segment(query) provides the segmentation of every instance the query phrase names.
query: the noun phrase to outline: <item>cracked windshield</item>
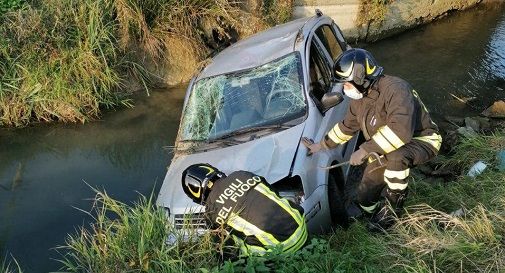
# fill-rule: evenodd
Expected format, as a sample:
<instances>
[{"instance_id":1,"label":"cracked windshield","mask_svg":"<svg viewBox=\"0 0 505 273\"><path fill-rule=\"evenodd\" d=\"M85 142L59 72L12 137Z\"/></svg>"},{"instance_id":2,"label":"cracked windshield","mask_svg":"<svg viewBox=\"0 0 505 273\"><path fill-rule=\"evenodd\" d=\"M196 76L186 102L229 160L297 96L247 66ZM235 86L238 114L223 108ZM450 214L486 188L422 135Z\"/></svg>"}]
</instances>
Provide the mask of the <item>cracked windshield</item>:
<instances>
[{"instance_id":1,"label":"cracked windshield","mask_svg":"<svg viewBox=\"0 0 505 273\"><path fill-rule=\"evenodd\" d=\"M181 140L192 140L199 141L218 138L240 130L265 125L270 125L285 122L304 115L306 106L301 84L300 65L300 58L295 54L290 54L282 58L244 72L212 77L200 80L196 85L188 101L185 111L185 117L181 126Z\"/></svg>"}]
</instances>

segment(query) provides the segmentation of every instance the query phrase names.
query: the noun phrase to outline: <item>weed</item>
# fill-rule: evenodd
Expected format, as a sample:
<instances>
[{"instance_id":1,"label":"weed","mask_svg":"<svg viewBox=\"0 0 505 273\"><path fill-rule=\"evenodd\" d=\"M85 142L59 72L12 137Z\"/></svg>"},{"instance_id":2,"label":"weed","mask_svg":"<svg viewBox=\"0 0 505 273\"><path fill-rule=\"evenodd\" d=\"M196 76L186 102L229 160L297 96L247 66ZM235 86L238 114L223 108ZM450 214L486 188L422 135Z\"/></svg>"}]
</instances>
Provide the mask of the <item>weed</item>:
<instances>
[{"instance_id":1,"label":"weed","mask_svg":"<svg viewBox=\"0 0 505 273\"><path fill-rule=\"evenodd\" d=\"M505 268L505 183L505 173L494 170L492 166L474 179L462 176L452 182L441 184L432 184L428 180L411 182L411 196L405 214L393 228L382 234L369 233L364 222L357 222L345 230L337 229L330 235L314 237L306 247L294 254L283 254L275 250L262 257L252 257L226 261L222 264L215 254L217 250L209 232L200 237L194 232L183 234L169 224L164 211L152 205L152 198L143 198L133 208L112 199L104 193L97 193L95 222L90 230L82 229L79 234L70 237L66 246L59 249L67 251L63 257L64 269L70 272L122 272L126 271L159 272L317 272L410 272L415 273L464 272L504 272ZM456 152L466 153L472 143L471 153L484 156L501 145L502 132L485 138L490 145L483 145L476 139L465 140L454 148ZM461 168L466 170L474 161L468 157ZM459 208L464 208L464 215L457 216L450 213ZM165 244L168 235L176 238L174 245Z\"/></svg>"},{"instance_id":2,"label":"weed","mask_svg":"<svg viewBox=\"0 0 505 273\"><path fill-rule=\"evenodd\" d=\"M4 13L18 9L22 7L25 1L21 0L0 0L0 15L4 14Z\"/></svg>"},{"instance_id":3,"label":"weed","mask_svg":"<svg viewBox=\"0 0 505 273\"><path fill-rule=\"evenodd\" d=\"M72 272L188 272L217 263L217 258L210 234L199 237L192 233L183 233L168 224L165 212L152 204L152 197L141 197L139 202L130 207L112 198L103 192L97 192L93 215L95 222L89 230L83 228L75 235L71 235L64 246L57 248L65 253L62 257L63 271ZM175 244L167 245L167 233L175 237Z\"/></svg>"},{"instance_id":4,"label":"weed","mask_svg":"<svg viewBox=\"0 0 505 273\"><path fill-rule=\"evenodd\" d=\"M505 149L505 131L497 131L490 135L478 135L470 137L461 138L459 142L452 150L442 161L441 167L446 168L453 169L457 172L461 172L463 168L475 163L480 160L482 160L493 166L496 162L496 152Z\"/></svg>"},{"instance_id":5,"label":"weed","mask_svg":"<svg viewBox=\"0 0 505 273\"><path fill-rule=\"evenodd\" d=\"M23 273L23 272L19 264L15 258L13 257L12 256L12 261L8 261L7 257L6 259L5 257L0 263L0 272L5 273Z\"/></svg>"},{"instance_id":6,"label":"weed","mask_svg":"<svg viewBox=\"0 0 505 273\"><path fill-rule=\"evenodd\" d=\"M22 126L34 121L55 121L82 122L97 117L102 109L132 105L127 98L129 80L133 78L142 83L146 90L150 71L149 62L185 66L188 73L194 70L207 55L206 39L202 29L209 28L220 37L226 37L229 29L243 23L234 18L239 18L239 8L226 0L205 1L201 0L128 1L122 0L67 0L61 1L46 0L38 1L36 6L27 4L24 8L0 15L0 126ZM189 55L196 61L188 66L185 61Z\"/></svg>"},{"instance_id":7,"label":"weed","mask_svg":"<svg viewBox=\"0 0 505 273\"><path fill-rule=\"evenodd\" d=\"M288 22L292 17L292 13L294 2L293 0L263 0L263 4L261 9L263 16L267 22L271 25L276 25Z\"/></svg>"},{"instance_id":8,"label":"weed","mask_svg":"<svg viewBox=\"0 0 505 273\"><path fill-rule=\"evenodd\" d=\"M356 20L356 24L359 26L367 24L368 26L372 23L381 23L385 19L385 15L387 11L387 6L393 0L361 0L359 10L359 15Z\"/></svg>"}]
</instances>

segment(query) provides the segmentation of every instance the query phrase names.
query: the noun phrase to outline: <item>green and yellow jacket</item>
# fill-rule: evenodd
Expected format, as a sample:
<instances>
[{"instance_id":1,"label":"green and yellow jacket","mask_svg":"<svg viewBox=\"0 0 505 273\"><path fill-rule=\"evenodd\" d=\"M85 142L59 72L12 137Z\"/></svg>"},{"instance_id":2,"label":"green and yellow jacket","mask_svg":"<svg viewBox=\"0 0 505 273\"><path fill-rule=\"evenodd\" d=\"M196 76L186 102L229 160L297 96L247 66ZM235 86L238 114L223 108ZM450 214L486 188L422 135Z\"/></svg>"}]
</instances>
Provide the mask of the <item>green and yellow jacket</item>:
<instances>
[{"instance_id":1,"label":"green and yellow jacket","mask_svg":"<svg viewBox=\"0 0 505 273\"><path fill-rule=\"evenodd\" d=\"M237 171L224 178L220 179L213 184L205 205L207 218L213 228L221 227L228 231L240 250L241 255L257 254L261 255L276 247L281 248L283 252L293 252L299 250L305 243L307 239L307 230L303 213L303 208L281 197L273 191L263 177L254 174L246 171Z\"/></svg>"}]
</instances>

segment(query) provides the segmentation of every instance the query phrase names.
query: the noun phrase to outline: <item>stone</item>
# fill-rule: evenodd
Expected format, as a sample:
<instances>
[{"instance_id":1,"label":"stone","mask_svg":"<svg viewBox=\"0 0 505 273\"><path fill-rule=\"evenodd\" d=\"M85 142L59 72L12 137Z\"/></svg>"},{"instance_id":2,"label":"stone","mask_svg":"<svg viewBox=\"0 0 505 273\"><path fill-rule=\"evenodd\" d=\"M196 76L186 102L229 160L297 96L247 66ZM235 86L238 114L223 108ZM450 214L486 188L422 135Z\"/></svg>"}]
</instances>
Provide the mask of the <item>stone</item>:
<instances>
[{"instance_id":1,"label":"stone","mask_svg":"<svg viewBox=\"0 0 505 273\"><path fill-rule=\"evenodd\" d=\"M504 100L501 100L497 101L491 106L482 112L482 115L487 117L494 118L505 118L505 102Z\"/></svg>"},{"instance_id":2,"label":"stone","mask_svg":"<svg viewBox=\"0 0 505 273\"><path fill-rule=\"evenodd\" d=\"M483 117L473 117L473 119L479 122L480 129L483 130L487 130L491 129L491 120L490 122L489 118Z\"/></svg>"},{"instance_id":3,"label":"stone","mask_svg":"<svg viewBox=\"0 0 505 273\"><path fill-rule=\"evenodd\" d=\"M469 128L474 129L472 130L476 132L480 131L480 125L479 121L474 119L470 117L467 117L464 119L466 127Z\"/></svg>"},{"instance_id":4,"label":"stone","mask_svg":"<svg viewBox=\"0 0 505 273\"><path fill-rule=\"evenodd\" d=\"M445 116L444 119L450 123L456 125L460 127L464 126L465 122L465 119L460 117L450 116Z\"/></svg>"},{"instance_id":5,"label":"stone","mask_svg":"<svg viewBox=\"0 0 505 273\"><path fill-rule=\"evenodd\" d=\"M470 127L461 127L457 129L458 134L460 135L468 138L477 136L477 133Z\"/></svg>"}]
</instances>

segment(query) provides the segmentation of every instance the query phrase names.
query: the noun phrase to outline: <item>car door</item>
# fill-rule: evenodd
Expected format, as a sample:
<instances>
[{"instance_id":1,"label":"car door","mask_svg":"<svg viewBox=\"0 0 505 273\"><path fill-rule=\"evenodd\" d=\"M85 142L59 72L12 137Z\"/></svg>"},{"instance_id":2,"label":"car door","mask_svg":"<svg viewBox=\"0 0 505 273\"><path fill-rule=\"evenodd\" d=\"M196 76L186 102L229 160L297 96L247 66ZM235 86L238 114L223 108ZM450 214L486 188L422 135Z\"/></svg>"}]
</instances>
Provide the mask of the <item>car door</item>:
<instances>
[{"instance_id":1,"label":"car door","mask_svg":"<svg viewBox=\"0 0 505 273\"><path fill-rule=\"evenodd\" d=\"M310 42L309 57L309 94L319 110L320 120L317 139L321 139L336 123L342 120L347 109L348 102L347 98L343 103L332 108L325 113L322 112L321 99L324 95L332 90L333 83L331 82L333 63L347 47L345 41L338 28L335 24L322 24L316 28Z\"/></svg>"}]
</instances>

